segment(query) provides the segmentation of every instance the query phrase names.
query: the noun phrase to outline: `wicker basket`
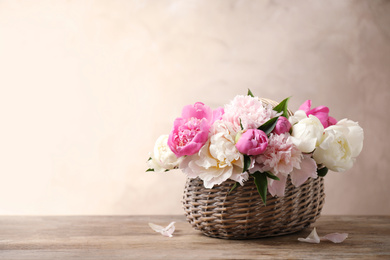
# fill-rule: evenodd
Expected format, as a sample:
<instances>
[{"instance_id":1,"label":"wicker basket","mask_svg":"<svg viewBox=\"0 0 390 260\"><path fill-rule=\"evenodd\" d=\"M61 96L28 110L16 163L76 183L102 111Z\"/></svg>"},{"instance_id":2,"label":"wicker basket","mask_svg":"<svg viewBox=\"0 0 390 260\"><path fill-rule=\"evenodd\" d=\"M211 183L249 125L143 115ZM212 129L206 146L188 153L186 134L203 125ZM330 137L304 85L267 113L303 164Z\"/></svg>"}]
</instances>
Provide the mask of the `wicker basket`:
<instances>
[{"instance_id":1,"label":"wicker basket","mask_svg":"<svg viewBox=\"0 0 390 260\"><path fill-rule=\"evenodd\" d=\"M235 183L233 180L228 180L219 185L215 186L211 189L208 189L203 186L203 181L198 178L194 179L188 179L185 188L183 199L183 207L188 221L195 229L199 230L204 234L211 237L230 239L249 239L282 235L299 231L313 223L318 219L324 203L324 182L322 177L315 179L309 178L304 184L299 187L295 187L288 177L284 197L272 197L269 193L267 196L267 206L263 204L252 177L243 186L239 186L229 194L229 192ZM276 106L277 102L267 99L260 99L264 102Z\"/></svg>"},{"instance_id":2,"label":"wicker basket","mask_svg":"<svg viewBox=\"0 0 390 260\"><path fill-rule=\"evenodd\" d=\"M186 185L183 198L183 205L188 222L196 229L208 236L213 237L231 239L249 239L282 235L299 231L315 222L319 216L324 203L324 182L322 177L315 179L309 179L304 184L297 188L288 179L284 197L272 197L269 193L267 196L267 204L265 207L262 201L252 178L245 182L245 186L239 186L229 194L229 191L233 186L236 181L228 180L221 184L210 189L204 188L202 179L188 179Z\"/></svg>"}]
</instances>

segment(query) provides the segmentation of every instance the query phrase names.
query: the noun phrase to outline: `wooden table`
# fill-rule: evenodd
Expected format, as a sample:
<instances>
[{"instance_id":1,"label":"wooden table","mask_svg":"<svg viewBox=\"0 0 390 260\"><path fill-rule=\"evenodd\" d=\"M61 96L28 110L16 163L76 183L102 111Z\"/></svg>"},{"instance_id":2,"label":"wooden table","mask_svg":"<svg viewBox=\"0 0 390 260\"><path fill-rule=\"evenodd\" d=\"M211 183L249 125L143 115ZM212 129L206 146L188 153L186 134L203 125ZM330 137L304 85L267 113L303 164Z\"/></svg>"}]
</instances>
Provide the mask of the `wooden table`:
<instances>
[{"instance_id":1,"label":"wooden table","mask_svg":"<svg viewBox=\"0 0 390 260\"><path fill-rule=\"evenodd\" d=\"M315 224L320 236L328 233L339 232L349 233L349 237L342 244L334 244L330 242L322 242L318 244L309 244L296 241L298 237L306 237L312 229L306 229L298 233L277 237L252 240L227 240L206 237L194 229L188 224L183 216L54 216L48 217L12 216L1 216L0 221L0 259L132 259L313 259L317 258L328 259L357 259L371 259L375 258L390 259L390 216L322 216ZM148 222L165 225L172 221L176 221L176 230L172 238L164 237L149 228Z\"/></svg>"}]
</instances>

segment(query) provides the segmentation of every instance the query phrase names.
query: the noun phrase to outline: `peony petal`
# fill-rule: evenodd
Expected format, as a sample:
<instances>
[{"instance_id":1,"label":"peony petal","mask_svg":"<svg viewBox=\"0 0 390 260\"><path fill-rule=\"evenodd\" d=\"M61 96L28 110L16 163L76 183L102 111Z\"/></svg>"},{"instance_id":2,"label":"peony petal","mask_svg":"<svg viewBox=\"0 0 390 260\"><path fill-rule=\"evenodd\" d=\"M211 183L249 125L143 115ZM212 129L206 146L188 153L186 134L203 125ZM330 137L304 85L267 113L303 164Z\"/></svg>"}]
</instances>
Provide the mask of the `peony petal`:
<instances>
[{"instance_id":1,"label":"peony petal","mask_svg":"<svg viewBox=\"0 0 390 260\"><path fill-rule=\"evenodd\" d=\"M162 234L163 236L172 237L172 235L175 230L175 225L174 227L175 222L171 222L168 226L164 228L164 227L152 223L148 223L151 228L155 231Z\"/></svg>"},{"instance_id":2,"label":"peony petal","mask_svg":"<svg viewBox=\"0 0 390 260\"><path fill-rule=\"evenodd\" d=\"M289 119L288 119L291 124L292 125L293 125L306 118L307 118L306 112L302 110L297 110L294 114L294 115L289 117Z\"/></svg>"},{"instance_id":3,"label":"peony petal","mask_svg":"<svg viewBox=\"0 0 390 260\"><path fill-rule=\"evenodd\" d=\"M297 187L301 185L306 182L306 180L310 177L315 178L313 179L317 178L317 164L315 160L310 157L310 155L303 155L303 160L302 160L300 165L300 169L294 168L292 172L290 173L291 179L292 184Z\"/></svg>"},{"instance_id":4,"label":"peony petal","mask_svg":"<svg viewBox=\"0 0 390 260\"><path fill-rule=\"evenodd\" d=\"M231 179L237 182L239 182L241 186L243 186L245 181L246 181L249 179L249 175L248 172L243 172L242 174L242 168L233 166L233 172L230 178ZM236 170L237 168L238 170L238 171Z\"/></svg>"},{"instance_id":5,"label":"peony petal","mask_svg":"<svg viewBox=\"0 0 390 260\"><path fill-rule=\"evenodd\" d=\"M302 111L308 112L310 110L311 106L311 100L306 100L299 108L299 110L304 110Z\"/></svg>"},{"instance_id":6,"label":"peony petal","mask_svg":"<svg viewBox=\"0 0 390 260\"><path fill-rule=\"evenodd\" d=\"M329 108L325 106L319 106L315 108L314 108L307 112L307 114L312 114L316 116L317 113L320 113L329 114Z\"/></svg>"},{"instance_id":7,"label":"peony petal","mask_svg":"<svg viewBox=\"0 0 390 260\"><path fill-rule=\"evenodd\" d=\"M268 189L269 193L273 196L277 196L282 197L285 195L285 190L287 177L281 174L280 173L277 177L281 180L269 180Z\"/></svg>"},{"instance_id":8,"label":"peony petal","mask_svg":"<svg viewBox=\"0 0 390 260\"><path fill-rule=\"evenodd\" d=\"M328 122L328 126L335 125L337 124L337 120L334 118L330 116L329 115Z\"/></svg>"},{"instance_id":9,"label":"peony petal","mask_svg":"<svg viewBox=\"0 0 390 260\"><path fill-rule=\"evenodd\" d=\"M209 121L211 121L213 113L212 112L211 108L204 104L200 102L197 102L193 105L187 105L183 107L182 114L182 118L187 119L187 120L191 118L203 119L204 118L208 120Z\"/></svg>"},{"instance_id":10,"label":"peony petal","mask_svg":"<svg viewBox=\"0 0 390 260\"><path fill-rule=\"evenodd\" d=\"M313 230L307 238L298 238L298 241L302 242L313 243L318 243L316 244L320 243L320 239L316 231L316 228L313 229Z\"/></svg>"},{"instance_id":11,"label":"peony petal","mask_svg":"<svg viewBox=\"0 0 390 260\"><path fill-rule=\"evenodd\" d=\"M344 241L348 236L348 233L330 233L332 234L328 234L320 238L322 240L328 240L334 243L340 243Z\"/></svg>"},{"instance_id":12,"label":"peony petal","mask_svg":"<svg viewBox=\"0 0 390 260\"><path fill-rule=\"evenodd\" d=\"M320 241L324 241L326 240L330 241L334 243L340 243L344 241L348 236L348 234L346 233L334 233L328 234L322 237L319 237L316 231L316 228L313 229L313 230L307 238L298 238L298 241L302 242L313 243L320 243Z\"/></svg>"},{"instance_id":13,"label":"peony petal","mask_svg":"<svg viewBox=\"0 0 390 260\"><path fill-rule=\"evenodd\" d=\"M305 153L311 153L316 148L317 140L316 138L307 138L303 141L302 139L291 136L291 139L294 145L301 151Z\"/></svg>"},{"instance_id":14,"label":"peony petal","mask_svg":"<svg viewBox=\"0 0 390 260\"><path fill-rule=\"evenodd\" d=\"M180 164L179 168L182 169L183 173L185 173L188 178L194 178L198 177L199 173L196 169L197 169L197 166L195 161L194 161L197 155L191 155L193 156L188 156L184 158L184 159Z\"/></svg>"},{"instance_id":15,"label":"peony petal","mask_svg":"<svg viewBox=\"0 0 390 260\"><path fill-rule=\"evenodd\" d=\"M228 179L232 174L232 167L228 167L230 168L217 169L212 172L205 172L200 174L199 176L203 181L204 187L209 189L213 188L214 185L219 185Z\"/></svg>"},{"instance_id":16,"label":"peony petal","mask_svg":"<svg viewBox=\"0 0 390 260\"><path fill-rule=\"evenodd\" d=\"M224 108L222 107L220 107L214 110L213 111L213 118L211 123L212 125L215 121L220 120L221 120L224 113Z\"/></svg>"}]
</instances>

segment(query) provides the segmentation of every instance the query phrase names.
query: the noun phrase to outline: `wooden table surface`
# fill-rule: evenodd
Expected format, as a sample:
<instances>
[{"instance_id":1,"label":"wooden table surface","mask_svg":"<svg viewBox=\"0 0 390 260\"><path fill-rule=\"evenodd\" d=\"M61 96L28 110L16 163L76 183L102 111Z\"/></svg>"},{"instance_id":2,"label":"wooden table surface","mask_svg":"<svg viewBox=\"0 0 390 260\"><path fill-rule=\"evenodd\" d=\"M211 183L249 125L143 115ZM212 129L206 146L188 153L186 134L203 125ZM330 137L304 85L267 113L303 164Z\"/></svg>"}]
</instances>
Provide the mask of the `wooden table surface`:
<instances>
[{"instance_id":1,"label":"wooden table surface","mask_svg":"<svg viewBox=\"0 0 390 260\"><path fill-rule=\"evenodd\" d=\"M319 259L390 259L390 216L323 216L314 224L320 236L330 233L339 232L349 233L349 237L342 244L334 244L330 242L322 242L318 244L309 244L296 241L298 237L306 237L310 232L312 228L308 228L298 233L278 237L250 240L227 240L206 237L194 229L188 224L183 216L49 216L45 217L25 216L0 216L0 259L132 259ZM172 221L176 221L176 230L172 238L165 237L155 232L148 226L149 222L165 225Z\"/></svg>"}]
</instances>

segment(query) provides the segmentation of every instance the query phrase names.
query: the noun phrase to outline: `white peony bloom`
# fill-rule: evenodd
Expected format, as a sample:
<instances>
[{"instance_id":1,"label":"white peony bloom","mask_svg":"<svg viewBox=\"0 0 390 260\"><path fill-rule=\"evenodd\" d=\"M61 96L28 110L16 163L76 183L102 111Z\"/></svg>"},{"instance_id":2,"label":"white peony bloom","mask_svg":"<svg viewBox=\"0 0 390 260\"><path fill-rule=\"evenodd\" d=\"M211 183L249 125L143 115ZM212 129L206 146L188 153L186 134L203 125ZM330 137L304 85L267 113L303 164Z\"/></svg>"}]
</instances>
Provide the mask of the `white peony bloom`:
<instances>
[{"instance_id":1,"label":"white peony bloom","mask_svg":"<svg viewBox=\"0 0 390 260\"><path fill-rule=\"evenodd\" d=\"M331 170L338 172L346 171L352 167L356 157L359 155L362 149L364 136L363 130L357 123L350 120L343 119L336 124L325 129L324 135L320 145L314 152L313 157L317 163L321 163Z\"/></svg>"},{"instance_id":2,"label":"white peony bloom","mask_svg":"<svg viewBox=\"0 0 390 260\"><path fill-rule=\"evenodd\" d=\"M327 127L330 129L333 129L337 131L342 132L346 137L348 141L351 151L351 156L353 157L357 157L360 153L361 152L363 147L364 133L363 129L360 127L358 123L351 120L346 119L342 119L335 125Z\"/></svg>"},{"instance_id":3,"label":"white peony bloom","mask_svg":"<svg viewBox=\"0 0 390 260\"><path fill-rule=\"evenodd\" d=\"M202 147L198 153L185 158L180 165L180 167L185 174L190 178L194 178L198 177L202 179L206 188L211 188L215 185L218 185L230 178L238 182L242 185L244 181L248 179L248 173L242 173L243 167L243 155L239 152L235 146L234 137L233 126L229 123L221 121L216 121L212 127L210 140Z\"/></svg>"},{"instance_id":4,"label":"white peony bloom","mask_svg":"<svg viewBox=\"0 0 390 260\"><path fill-rule=\"evenodd\" d=\"M292 126L292 138L293 142L298 148L302 152L307 153L311 153L318 146L324 132L324 128L322 124L318 118L312 115L307 116L309 117L297 117L300 119L297 123ZM297 119L296 117L291 120ZM299 112L300 110L296 111Z\"/></svg>"},{"instance_id":5,"label":"white peony bloom","mask_svg":"<svg viewBox=\"0 0 390 260\"><path fill-rule=\"evenodd\" d=\"M302 110L298 110L293 114L295 115L290 116L288 119L291 124L292 125L293 125L299 122L299 121L304 119L307 118L306 112Z\"/></svg>"},{"instance_id":6,"label":"white peony bloom","mask_svg":"<svg viewBox=\"0 0 390 260\"><path fill-rule=\"evenodd\" d=\"M154 147L153 153L150 154L151 159L146 163L148 163L148 167L154 169L155 172L162 172L166 170L170 170L176 168L180 163L183 159L183 157L177 158L177 157L170 149L167 143L168 139L168 135L161 135L157 140Z\"/></svg>"}]
</instances>

